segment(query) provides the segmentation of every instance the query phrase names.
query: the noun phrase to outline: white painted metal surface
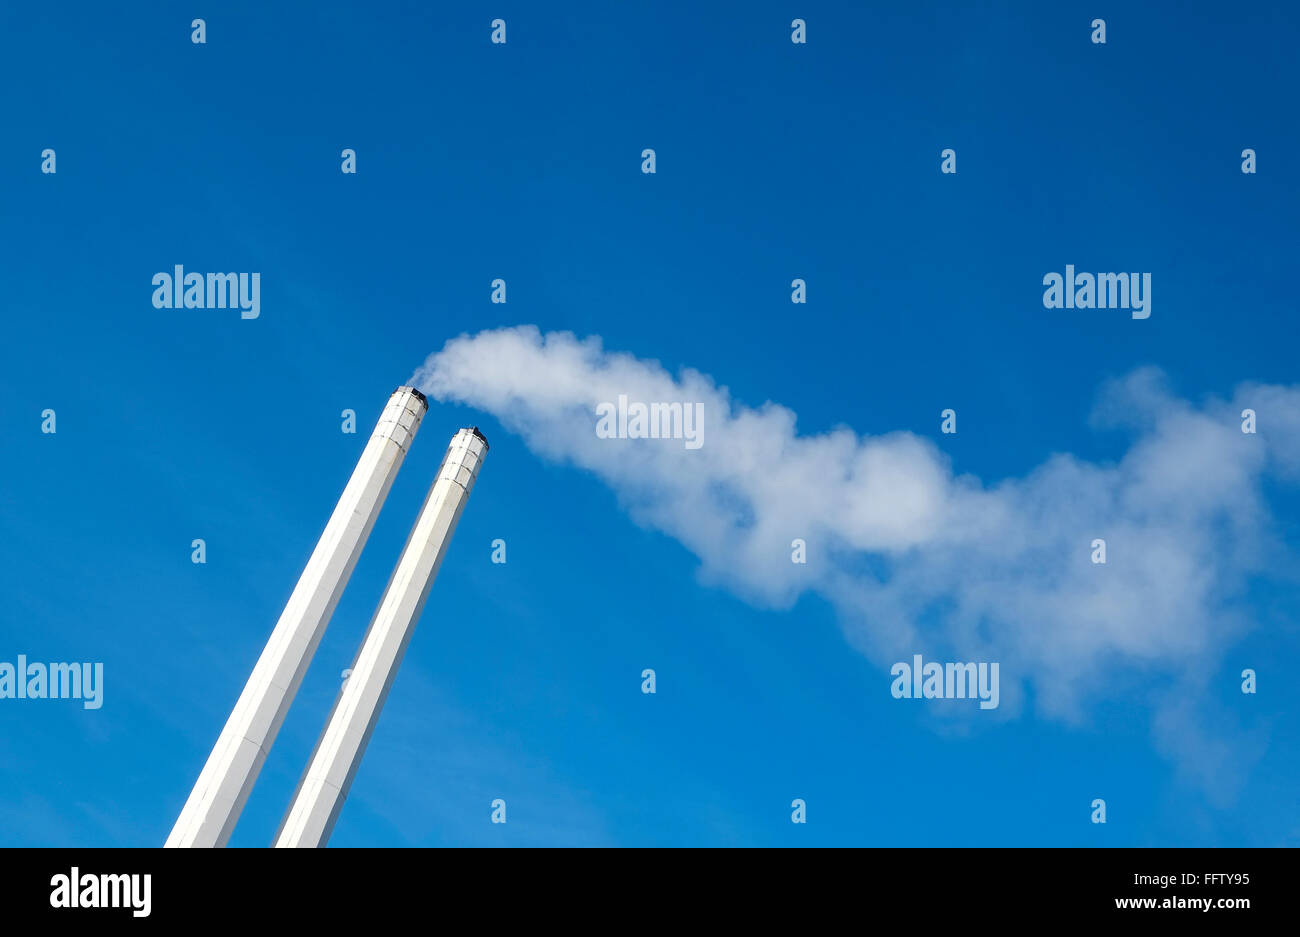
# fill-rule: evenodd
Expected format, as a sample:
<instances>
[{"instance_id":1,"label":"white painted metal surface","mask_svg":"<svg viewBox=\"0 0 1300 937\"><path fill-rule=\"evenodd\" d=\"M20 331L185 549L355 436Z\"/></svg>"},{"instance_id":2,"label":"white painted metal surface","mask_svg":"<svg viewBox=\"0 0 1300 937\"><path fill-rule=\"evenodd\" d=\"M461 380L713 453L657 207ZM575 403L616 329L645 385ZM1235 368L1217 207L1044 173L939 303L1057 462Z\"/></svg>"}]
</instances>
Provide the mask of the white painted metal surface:
<instances>
[{"instance_id":1,"label":"white painted metal surface","mask_svg":"<svg viewBox=\"0 0 1300 937\"><path fill-rule=\"evenodd\" d=\"M277 847L324 847L331 833L460 516L489 446L476 429L462 429L454 436L346 681L273 843Z\"/></svg>"},{"instance_id":2,"label":"white painted metal surface","mask_svg":"<svg viewBox=\"0 0 1300 937\"><path fill-rule=\"evenodd\" d=\"M282 614L166 842L167 847L218 847L226 844L353 569L428 405L424 397L411 387L401 387L390 398Z\"/></svg>"}]
</instances>

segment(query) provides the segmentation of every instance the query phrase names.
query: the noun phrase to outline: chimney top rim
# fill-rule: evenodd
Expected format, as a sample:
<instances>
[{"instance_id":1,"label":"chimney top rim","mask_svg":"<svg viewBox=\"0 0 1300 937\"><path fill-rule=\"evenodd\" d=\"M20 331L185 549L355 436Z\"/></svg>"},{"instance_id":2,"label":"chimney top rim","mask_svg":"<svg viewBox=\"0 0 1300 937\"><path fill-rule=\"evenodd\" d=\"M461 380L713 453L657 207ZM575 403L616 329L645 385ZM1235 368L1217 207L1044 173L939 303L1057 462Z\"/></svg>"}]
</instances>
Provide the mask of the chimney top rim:
<instances>
[{"instance_id":1,"label":"chimney top rim","mask_svg":"<svg viewBox=\"0 0 1300 937\"><path fill-rule=\"evenodd\" d=\"M399 393L404 391L408 392L422 403L427 410L428 406L428 400L424 393L412 386L404 385L398 388L394 393Z\"/></svg>"}]
</instances>

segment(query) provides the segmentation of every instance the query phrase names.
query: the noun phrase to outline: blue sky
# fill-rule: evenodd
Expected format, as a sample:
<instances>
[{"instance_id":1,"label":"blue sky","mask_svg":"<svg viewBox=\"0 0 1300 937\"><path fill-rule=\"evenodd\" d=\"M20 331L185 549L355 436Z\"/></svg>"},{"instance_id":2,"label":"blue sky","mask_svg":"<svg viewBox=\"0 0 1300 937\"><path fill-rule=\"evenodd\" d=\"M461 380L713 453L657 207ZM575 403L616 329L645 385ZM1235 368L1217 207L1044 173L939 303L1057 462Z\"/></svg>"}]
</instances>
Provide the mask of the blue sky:
<instances>
[{"instance_id":1,"label":"blue sky","mask_svg":"<svg viewBox=\"0 0 1300 937\"><path fill-rule=\"evenodd\" d=\"M456 336L524 325L600 338L606 350L708 375L739 408L776 402L797 414L800 435L914 433L987 490L1023 482L1055 454L1114 468L1175 404L1222 417L1243 382L1297 383L1295 258L1300 246L1294 110L1300 11L1208 4L892 4L629 5L427 4L7 5L0 14L6 143L0 150L5 342L1 342L0 660L103 661L105 705L0 699L0 844L158 846L166 837L390 392ZM1099 645L1091 671L1057 708L1024 646L998 646L1019 696L990 719L890 697L889 659L862 643L890 636L891 622L823 587L756 596L751 570L688 545L702 531L638 516L620 470L550 459L511 409L490 407L493 373L477 396L435 398L231 843L268 844L452 432L477 423L492 448L331 841L333 845L1293 845L1300 841L1300 726L1297 480L1263 467L1244 482L1252 497L1221 502L1267 543L1257 564L1220 556L1232 595L1178 607L1200 623L1195 667L1165 649L1179 640L1175 615L1136 658ZM152 275L178 264L195 271L260 271L262 315L152 308ZM1153 314L1042 307L1042 277L1065 268L1152 272ZM1163 370L1169 395L1134 393L1137 430L1091 419L1106 383L1149 365ZM1259 445L1296 451L1294 393L1260 415ZM915 623L927 657L957 649L940 606ZM1035 530L1072 492L1045 484ZM943 408L958 410L958 434L938 433ZM1241 694L1239 672L1258 669L1259 693ZM807 280L808 304L790 304L791 278ZM190 43L192 17L207 18L207 44ZM789 42L793 17L807 19L808 44ZM492 18L507 20L508 43L489 43ZM357 410L359 434L340 433L342 409ZM509 823L488 822L495 797L508 801ZM808 801L808 824L789 822L794 797ZM956 149L958 174L939 173L943 148ZM1088 41L1095 16L1107 19L1107 44ZM342 148L357 150L357 174L340 173ZM508 541L508 563L490 563L492 539ZM1088 822L1095 797L1107 800L1108 823ZM508 303L489 302L495 277L508 281ZM43 409L57 410L57 435L40 433ZM190 563L194 537L207 540L207 564ZM44 148L57 150L57 174L39 172ZM881 558L870 549L855 558L868 578ZM657 670L658 693L639 692L645 667ZM1245 147L1257 150L1258 173L1239 171ZM640 172L643 148L656 149L657 173ZM1068 623L1043 620L1044 634L1070 637Z\"/></svg>"}]
</instances>

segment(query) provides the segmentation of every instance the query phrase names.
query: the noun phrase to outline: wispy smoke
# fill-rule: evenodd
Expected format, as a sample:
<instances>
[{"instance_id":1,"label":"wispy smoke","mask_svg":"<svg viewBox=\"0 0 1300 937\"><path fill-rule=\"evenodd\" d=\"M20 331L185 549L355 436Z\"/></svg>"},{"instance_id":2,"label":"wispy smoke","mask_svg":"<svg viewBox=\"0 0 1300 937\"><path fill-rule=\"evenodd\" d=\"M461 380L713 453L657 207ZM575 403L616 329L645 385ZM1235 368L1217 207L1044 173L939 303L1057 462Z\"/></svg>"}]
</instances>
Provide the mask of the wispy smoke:
<instances>
[{"instance_id":1,"label":"wispy smoke","mask_svg":"<svg viewBox=\"0 0 1300 937\"><path fill-rule=\"evenodd\" d=\"M819 435L798 435L795 413L773 402L754 409L737 403L708 377L689 369L674 378L657 363L603 350L600 340L518 326L457 338L427 360L412 380L432 397L488 411L544 458L571 461L609 484L634 520L676 538L701 561L701 576L765 607L790 607L806 590L825 596L837 608L849 640L883 668L916 652L938 659L1002 661L1003 711L1015 709L1024 688L1033 688L1037 709L1060 718L1081 719L1089 702L1116 694L1147 699L1159 710L1152 726L1159 744L1209 781L1225 782L1223 770L1200 756L1219 748L1199 730L1193 705L1228 642L1253 623L1247 592L1252 577L1269 573L1279 551L1263 489L1266 477L1300 477L1300 387L1242 385L1232 399L1193 403L1170 394L1159 371L1144 368L1102 389L1094 422L1128 428L1134 441L1115 464L1095 464L1061 453L1019 477L991 485L953 472L948 458L931 442L906 431L865 438L846 428ZM702 401L706 445L696 451L651 440L603 440L594 433L596 405L624 394L638 401ZM1259 414L1259 434L1243 434L1240 413L1247 406ZM1107 541L1107 564L1093 564L1090 545L1098 537ZM808 564L791 563L792 540L807 541Z\"/></svg>"}]
</instances>

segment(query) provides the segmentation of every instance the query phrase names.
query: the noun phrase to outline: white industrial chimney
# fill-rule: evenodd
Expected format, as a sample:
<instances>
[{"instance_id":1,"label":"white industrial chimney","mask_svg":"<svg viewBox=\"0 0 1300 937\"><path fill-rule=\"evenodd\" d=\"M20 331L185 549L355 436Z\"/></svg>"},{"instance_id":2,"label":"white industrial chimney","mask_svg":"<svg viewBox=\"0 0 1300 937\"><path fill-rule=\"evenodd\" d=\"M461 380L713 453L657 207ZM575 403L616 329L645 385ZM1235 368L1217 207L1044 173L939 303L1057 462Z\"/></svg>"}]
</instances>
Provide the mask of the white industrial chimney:
<instances>
[{"instance_id":1,"label":"white industrial chimney","mask_svg":"<svg viewBox=\"0 0 1300 937\"><path fill-rule=\"evenodd\" d=\"M416 389L402 386L391 396L279 620L165 844L168 848L225 846L340 597L427 408L427 399Z\"/></svg>"},{"instance_id":2,"label":"white industrial chimney","mask_svg":"<svg viewBox=\"0 0 1300 937\"><path fill-rule=\"evenodd\" d=\"M330 836L435 577L489 446L476 427L455 434L359 651L348 680L339 695L273 844L277 847L323 847Z\"/></svg>"}]
</instances>

